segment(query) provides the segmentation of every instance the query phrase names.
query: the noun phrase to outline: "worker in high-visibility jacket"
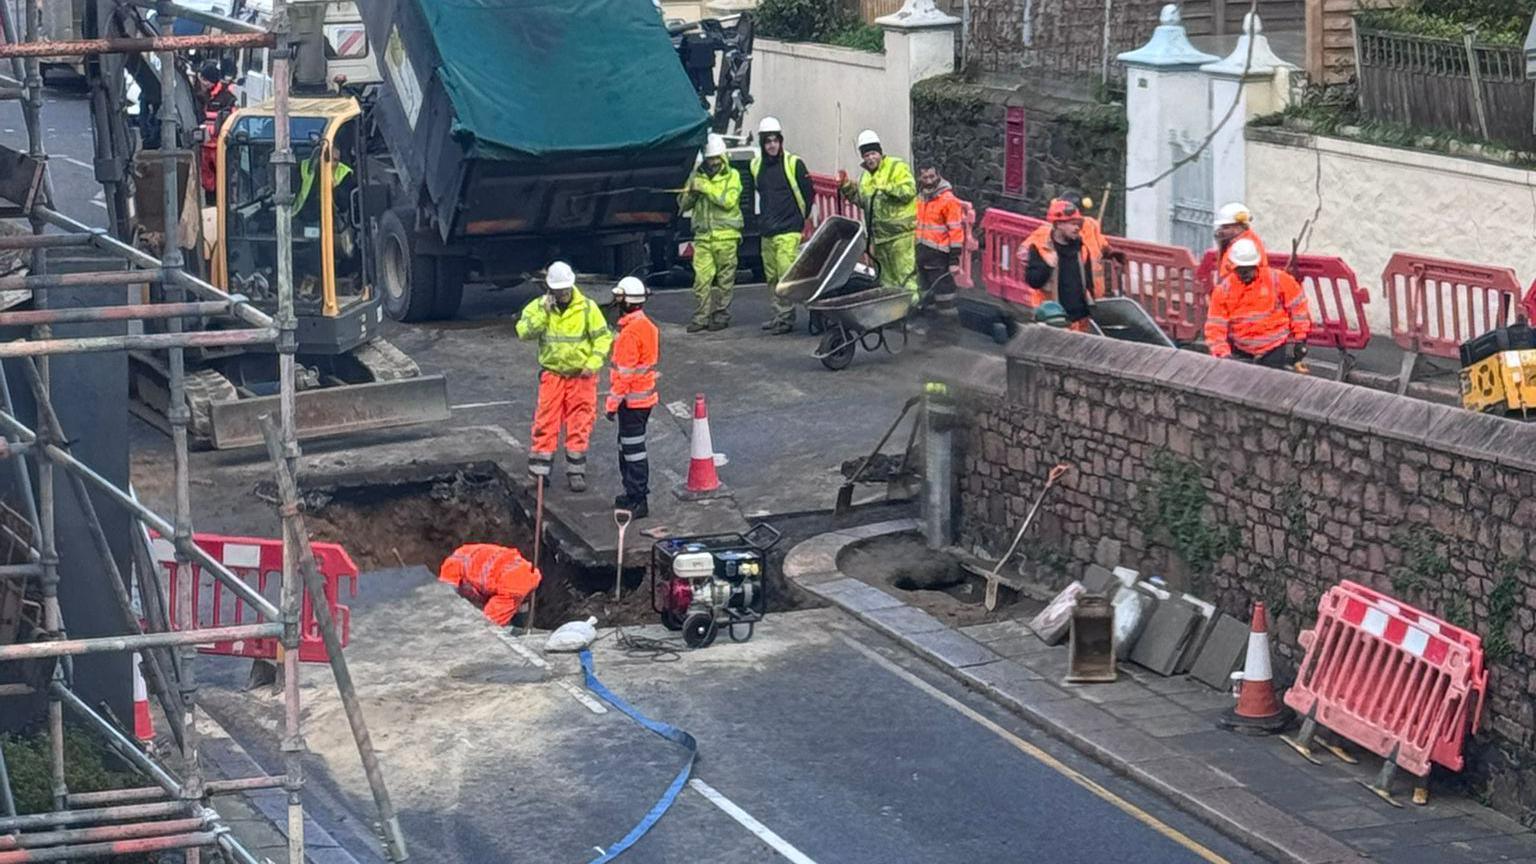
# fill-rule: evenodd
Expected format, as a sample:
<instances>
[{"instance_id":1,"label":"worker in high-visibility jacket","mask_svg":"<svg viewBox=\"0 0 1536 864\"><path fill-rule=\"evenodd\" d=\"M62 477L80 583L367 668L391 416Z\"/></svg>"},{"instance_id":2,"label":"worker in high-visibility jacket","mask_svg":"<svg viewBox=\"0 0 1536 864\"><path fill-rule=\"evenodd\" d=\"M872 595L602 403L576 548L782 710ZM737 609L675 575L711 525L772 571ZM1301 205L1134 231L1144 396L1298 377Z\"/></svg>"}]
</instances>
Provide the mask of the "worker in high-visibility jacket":
<instances>
[{"instance_id":1,"label":"worker in high-visibility jacket","mask_svg":"<svg viewBox=\"0 0 1536 864\"><path fill-rule=\"evenodd\" d=\"M1113 250L1095 222L1092 229L1085 230L1088 223L1078 206L1071 200L1060 198L1050 201L1045 222L1027 237L1024 244L1024 280L1034 292L1035 305L1045 301L1056 301L1065 310L1069 329L1088 333L1093 304L1107 293L1106 260L1123 260L1123 254Z\"/></svg>"},{"instance_id":2,"label":"worker in high-visibility jacket","mask_svg":"<svg viewBox=\"0 0 1536 864\"><path fill-rule=\"evenodd\" d=\"M620 314L618 321L619 331L614 344L609 372L610 386L604 408L607 419L618 423L619 463L623 494L615 498L614 508L630 510L634 519L648 516L649 472L646 444L648 420L652 409L659 401L656 385L659 350L659 330L643 311L648 292L641 279L626 276L613 289L614 301Z\"/></svg>"},{"instance_id":3,"label":"worker in high-visibility jacket","mask_svg":"<svg viewBox=\"0 0 1536 864\"><path fill-rule=\"evenodd\" d=\"M935 163L930 161L919 165L918 182L919 197L916 216L916 256L917 272L923 296L931 299L936 310L942 314L956 314L954 299L957 286L955 280L961 269L961 260L965 252L964 211L962 202L954 194L950 183L942 178Z\"/></svg>"},{"instance_id":4,"label":"worker in high-visibility jacket","mask_svg":"<svg viewBox=\"0 0 1536 864\"><path fill-rule=\"evenodd\" d=\"M515 548L489 544L467 544L456 549L440 566L439 580L455 587L458 593L482 609L485 617L500 626L507 626L513 621L523 601L535 591L541 580L541 573Z\"/></svg>"},{"instance_id":5,"label":"worker in high-visibility jacket","mask_svg":"<svg viewBox=\"0 0 1536 864\"><path fill-rule=\"evenodd\" d=\"M1275 368L1301 363L1306 355L1311 323L1307 298L1295 279L1280 269L1265 265L1260 251L1252 239L1242 238L1233 242L1229 250L1233 272L1218 283L1210 295L1204 333L1206 344L1211 355L1218 358L1235 357L1252 360L1259 365Z\"/></svg>"},{"instance_id":6,"label":"worker in high-visibility jacket","mask_svg":"<svg viewBox=\"0 0 1536 864\"><path fill-rule=\"evenodd\" d=\"M840 193L863 209L866 214L872 243L871 253L878 268L880 285L907 289L915 302L919 298L915 259L916 181L910 166L899 158L885 155L878 135L873 130L864 130L857 135L856 144L865 173L856 183L844 175L840 175Z\"/></svg>"},{"instance_id":7,"label":"worker in high-visibility jacket","mask_svg":"<svg viewBox=\"0 0 1536 864\"><path fill-rule=\"evenodd\" d=\"M541 368L538 389L538 401L533 423L527 470L537 478L549 477L562 426L565 434L565 458L569 488L575 492L586 491L587 449L596 412L597 378L614 339L600 307L578 291L571 266L558 260L550 265L546 274L547 293L524 306L515 329L520 340L539 342L538 362Z\"/></svg>"},{"instance_id":8,"label":"worker in high-visibility jacket","mask_svg":"<svg viewBox=\"0 0 1536 864\"><path fill-rule=\"evenodd\" d=\"M726 145L719 135L709 134L701 161L678 197L680 211L691 218L694 278L695 312L685 331L691 333L707 330L721 330L729 326L743 220L740 203L743 188L740 175L726 160Z\"/></svg>"},{"instance_id":9,"label":"worker in high-visibility jacket","mask_svg":"<svg viewBox=\"0 0 1536 864\"><path fill-rule=\"evenodd\" d=\"M1230 259L1230 250L1237 239L1249 239L1254 245L1260 254L1260 266L1269 267L1266 249L1252 226L1252 215L1246 206L1238 201L1221 206L1214 221L1214 234L1219 257L1217 272L1218 281L1225 280L1235 268Z\"/></svg>"},{"instance_id":10,"label":"worker in high-visibility jacket","mask_svg":"<svg viewBox=\"0 0 1536 864\"><path fill-rule=\"evenodd\" d=\"M764 117L758 127L757 136L761 154L751 162L751 169L757 204L757 220L765 280L772 296L774 314L761 328L776 336L793 332L795 317L794 304L778 297L773 290L795 260L808 219L814 191L810 173L803 160L785 149L782 126L775 117Z\"/></svg>"}]
</instances>

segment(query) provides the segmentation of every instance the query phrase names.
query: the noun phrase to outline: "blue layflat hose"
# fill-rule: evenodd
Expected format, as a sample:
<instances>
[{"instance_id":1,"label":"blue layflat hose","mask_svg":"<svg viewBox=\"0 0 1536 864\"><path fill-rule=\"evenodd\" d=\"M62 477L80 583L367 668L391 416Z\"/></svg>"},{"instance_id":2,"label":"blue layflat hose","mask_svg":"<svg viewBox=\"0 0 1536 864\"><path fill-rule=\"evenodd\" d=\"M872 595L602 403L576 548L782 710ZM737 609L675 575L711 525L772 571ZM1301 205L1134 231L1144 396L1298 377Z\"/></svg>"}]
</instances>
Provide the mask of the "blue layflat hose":
<instances>
[{"instance_id":1,"label":"blue layflat hose","mask_svg":"<svg viewBox=\"0 0 1536 864\"><path fill-rule=\"evenodd\" d=\"M687 760L662 796L640 821L619 841L598 857L593 859L589 864L604 864L615 859L648 832L672 805L689 778L697 753L697 741L691 734L669 724L652 720L641 713L603 685L594 674L590 649L582 649L579 656L586 688L641 726L666 739L683 747L688 753Z\"/></svg>"}]
</instances>

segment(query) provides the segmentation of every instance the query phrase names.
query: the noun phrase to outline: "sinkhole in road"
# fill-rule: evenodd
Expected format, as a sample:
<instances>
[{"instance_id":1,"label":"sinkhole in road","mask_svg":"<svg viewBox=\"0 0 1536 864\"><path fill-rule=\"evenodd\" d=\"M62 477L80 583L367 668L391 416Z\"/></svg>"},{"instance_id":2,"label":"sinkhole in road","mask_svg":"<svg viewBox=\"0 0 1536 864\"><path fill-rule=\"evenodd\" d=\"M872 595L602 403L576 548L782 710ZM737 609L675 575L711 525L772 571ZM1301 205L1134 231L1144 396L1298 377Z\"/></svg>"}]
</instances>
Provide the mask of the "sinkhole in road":
<instances>
[{"instance_id":1,"label":"sinkhole in road","mask_svg":"<svg viewBox=\"0 0 1536 864\"><path fill-rule=\"evenodd\" d=\"M347 549L362 572L421 564L436 574L442 562L459 546L470 543L492 543L519 548L525 555L532 556L532 518L520 502L509 479L497 465L469 466L450 474L396 482L338 486L305 493L306 523L314 539L339 542ZM659 616L651 607L651 583L645 567L625 567L621 601L613 601L614 567L583 567L560 554L557 540L547 531L541 553L543 580L537 595L537 628L549 630L567 621L597 617L599 626L627 626L657 623ZM770 612L786 611L807 604L786 586L777 565L783 554L777 548L769 579Z\"/></svg>"}]
</instances>

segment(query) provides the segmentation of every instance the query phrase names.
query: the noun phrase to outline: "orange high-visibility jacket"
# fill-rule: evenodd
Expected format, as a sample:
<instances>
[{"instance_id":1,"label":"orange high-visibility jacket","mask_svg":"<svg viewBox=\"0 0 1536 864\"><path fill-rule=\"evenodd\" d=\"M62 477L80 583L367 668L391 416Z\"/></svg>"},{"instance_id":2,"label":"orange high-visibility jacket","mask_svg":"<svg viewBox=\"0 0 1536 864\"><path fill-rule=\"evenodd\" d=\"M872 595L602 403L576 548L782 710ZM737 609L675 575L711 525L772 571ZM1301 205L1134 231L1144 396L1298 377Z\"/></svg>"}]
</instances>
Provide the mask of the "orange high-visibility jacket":
<instances>
[{"instance_id":1,"label":"orange high-visibility jacket","mask_svg":"<svg viewBox=\"0 0 1536 864\"><path fill-rule=\"evenodd\" d=\"M1296 279L1276 268L1260 267L1253 283L1245 285L1232 273L1211 292L1204 330L1205 340L1212 357L1229 357L1233 348L1257 357L1290 341L1304 342L1310 333L1311 323L1307 299Z\"/></svg>"},{"instance_id":2,"label":"orange high-visibility jacket","mask_svg":"<svg viewBox=\"0 0 1536 864\"><path fill-rule=\"evenodd\" d=\"M1110 248L1097 219L1084 216L1080 233L1081 247L1081 264L1092 278L1092 297L1101 299L1106 293L1104 262L1104 254ZM1052 237L1052 223L1043 223L1028 236L1019 253L1021 273L1025 269L1029 248L1033 247L1041 257L1053 270L1050 280L1042 289L1047 300L1057 299L1057 273L1060 265Z\"/></svg>"},{"instance_id":3,"label":"orange high-visibility jacket","mask_svg":"<svg viewBox=\"0 0 1536 864\"><path fill-rule=\"evenodd\" d=\"M641 310L636 310L621 317L618 322L620 329L614 344L610 369L610 391L605 401L605 413L615 412L621 403L632 409L655 407L659 400L655 385L657 373L655 369L659 356L659 330Z\"/></svg>"},{"instance_id":4,"label":"orange high-visibility jacket","mask_svg":"<svg viewBox=\"0 0 1536 864\"><path fill-rule=\"evenodd\" d=\"M918 244L957 257L964 250L963 206L946 180L941 184L932 196L920 195L917 206L915 238Z\"/></svg>"},{"instance_id":5,"label":"orange high-visibility jacket","mask_svg":"<svg viewBox=\"0 0 1536 864\"><path fill-rule=\"evenodd\" d=\"M517 549L493 544L469 544L457 548L440 566L439 580L455 586L459 593L482 608L487 618L500 626L506 626L512 619L523 600L535 590L541 581L541 574Z\"/></svg>"},{"instance_id":6,"label":"orange high-visibility jacket","mask_svg":"<svg viewBox=\"0 0 1536 864\"><path fill-rule=\"evenodd\" d=\"M1242 239L1248 239L1254 243L1260 254L1260 267L1269 267L1267 250L1253 228L1249 228L1233 239L1219 254L1219 262L1217 272L1218 281L1224 280L1231 275L1235 268L1231 263L1229 254L1233 244Z\"/></svg>"}]
</instances>

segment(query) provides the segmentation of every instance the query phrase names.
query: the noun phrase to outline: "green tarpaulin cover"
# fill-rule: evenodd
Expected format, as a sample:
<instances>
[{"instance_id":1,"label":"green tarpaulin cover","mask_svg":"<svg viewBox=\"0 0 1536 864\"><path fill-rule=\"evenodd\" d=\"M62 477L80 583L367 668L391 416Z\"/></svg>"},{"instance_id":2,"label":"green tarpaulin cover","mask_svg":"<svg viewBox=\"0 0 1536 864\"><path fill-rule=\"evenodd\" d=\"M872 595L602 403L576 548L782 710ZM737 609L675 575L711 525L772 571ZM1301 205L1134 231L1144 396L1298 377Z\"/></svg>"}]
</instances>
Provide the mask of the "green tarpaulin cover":
<instances>
[{"instance_id":1,"label":"green tarpaulin cover","mask_svg":"<svg viewBox=\"0 0 1536 864\"><path fill-rule=\"evenodd\" d=\"M441 75L457 115L456 133L469 138L473 158L516 159L640 149L700 146L706 134L707 119L651 0L419 0L442 60Z\"/></svg>"}]
</instances>

